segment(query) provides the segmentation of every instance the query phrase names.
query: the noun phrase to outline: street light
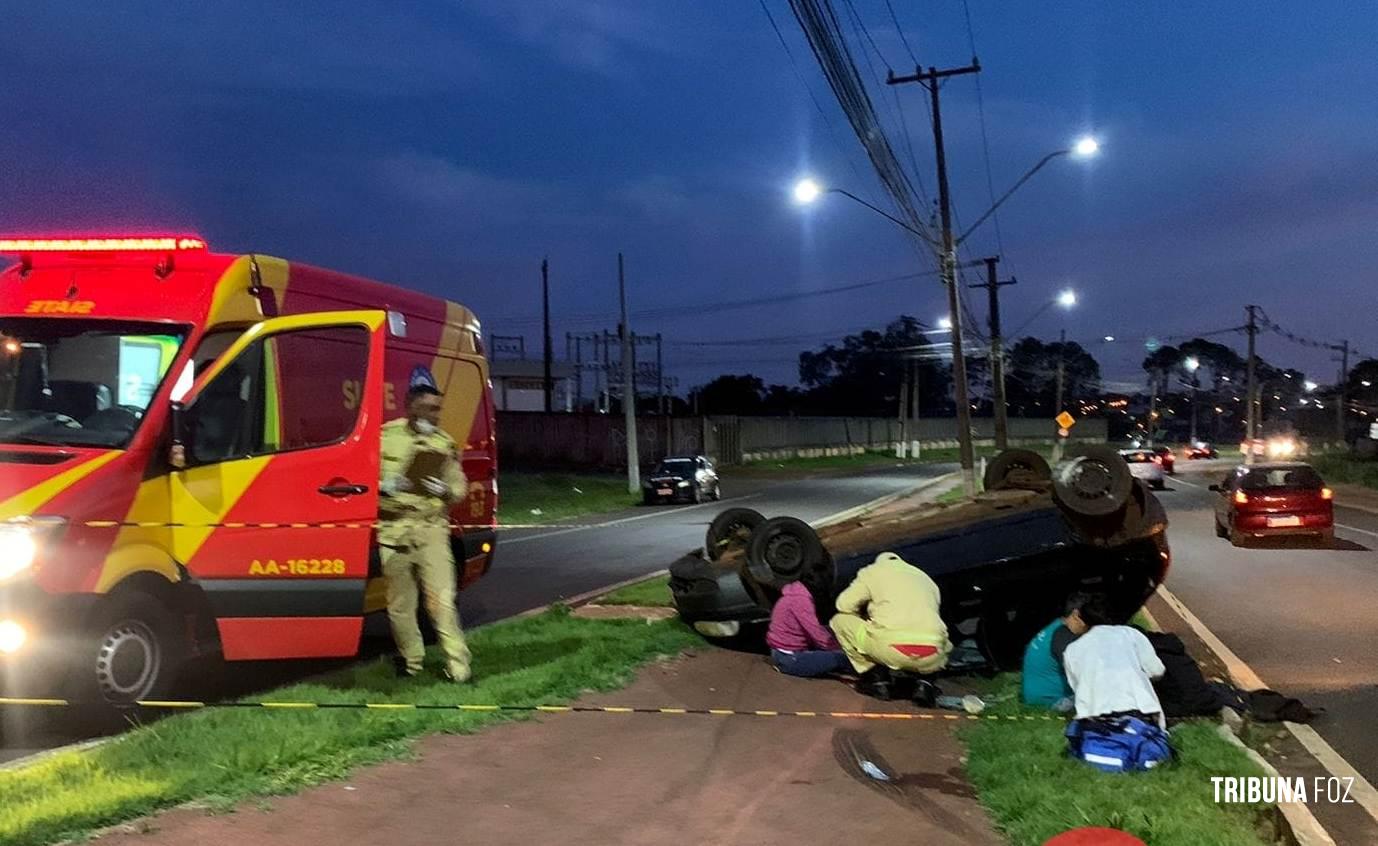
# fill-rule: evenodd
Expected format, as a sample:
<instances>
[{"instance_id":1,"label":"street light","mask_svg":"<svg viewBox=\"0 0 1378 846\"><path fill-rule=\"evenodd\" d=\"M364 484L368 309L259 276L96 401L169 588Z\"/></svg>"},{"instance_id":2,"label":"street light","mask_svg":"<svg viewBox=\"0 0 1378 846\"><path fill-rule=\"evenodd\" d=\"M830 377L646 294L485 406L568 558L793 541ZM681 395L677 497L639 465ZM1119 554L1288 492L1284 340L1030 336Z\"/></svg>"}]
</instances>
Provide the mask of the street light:
<instances>
[{"instance_id":1,"label":"street light","mask_svg":"<svg viewBox=\"0 0 1378 846\"><path fill-rule=\"evenodd\" d=\"M950 317L944 316L937 321L937 325L940 330L951 331L953 324Z\"/></svg>"},{"instance_id":2,"label":"street light","mask_svg":"<svg viewBox=\"0 0 1378 846\"><path fill-rule=\"evenodd\" d=\"M805 205L813 203L822 194L822 189L814 179L805 178L798 181L794 188L793 193L796 202Z\"/></svg>"},{"instance_id":3,"label":"street light","mask_svg":"<svg viewBox=\"0 0 1378 846\"><path fill-rule=\"evenodd\" d=\"M1193 356L1191 357L1187 357L1184 361L1184 367L1190 372L1194 373L1200 368L1200 360Z\"/></svg>"},{"instance_id":4,"label":"street light","mask_svg":"<svg viewBox=\"0 0 1378 846\"><path fill-rule=\"evenodd\" d=\"M1099 151L1099 143L1093 136L1083 136L1074 143L1072 147L1053 151L1044 156L1018 180L982 215L963 233L956 240L957 245L964 242L968 236L996 211L1000 206L1037 172L1049 162L1062 156L1068 156L1083 160L1095 157Z\"/></svg>"},{"instance_id":5,"label":"street light","mask_svg":"<svg viewBox=\"0 0 1378 846\"><path fill-rule=\"evenodd\" d=\"M1314 392L1318 386L1315 382L1310 380L1306 380L1303 384L1304 390L1309 393L1310 392Z\"/></svg>"},{"instance_id":6,"label":"street light","mask_svg":"<svg viewBox=\"0 0 1378 846\"><path fill-rule=\"evenodd\" d=\"M1077 304L1077 294L1073 291L1069 289L1060 292L1057 299L1057 303L1064 308L1071 308Z\"/></svg>"},{"instance_id":7,"label":"street light","mask_svg":"<svg viewBox=\"0 0 1378 846\"><path fill-rule=\"evenodd\" d=\"M1107 335L1103 337L1103 342L1110 343L1115 341L1115 336L1111 335Z\"/></svg>"}]
</instances>

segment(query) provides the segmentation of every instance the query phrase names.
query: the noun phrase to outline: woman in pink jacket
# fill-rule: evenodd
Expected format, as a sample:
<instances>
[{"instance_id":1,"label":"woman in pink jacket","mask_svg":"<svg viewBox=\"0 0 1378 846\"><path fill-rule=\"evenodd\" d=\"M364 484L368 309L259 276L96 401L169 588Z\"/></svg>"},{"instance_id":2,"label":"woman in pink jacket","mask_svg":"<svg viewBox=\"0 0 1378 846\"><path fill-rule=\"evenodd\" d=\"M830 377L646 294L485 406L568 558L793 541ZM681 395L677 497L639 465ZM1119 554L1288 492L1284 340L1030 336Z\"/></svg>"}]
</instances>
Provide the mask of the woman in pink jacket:
<instances>
[{"instance_id":1,"label":"woman in pink jacket","mask_svg":"<svg viewBox=\"0 0 1378 846\"><path fill-rule=\"evenodd\" d=\"M833 603L830 580L825 572L809 572L799 581L786 584L772 612L766 639L774 666L786 674L803 677L814 677L850 671L850 664L831 631L820 622L818 609L830 609Z\"/></svg>"}]
</instances>

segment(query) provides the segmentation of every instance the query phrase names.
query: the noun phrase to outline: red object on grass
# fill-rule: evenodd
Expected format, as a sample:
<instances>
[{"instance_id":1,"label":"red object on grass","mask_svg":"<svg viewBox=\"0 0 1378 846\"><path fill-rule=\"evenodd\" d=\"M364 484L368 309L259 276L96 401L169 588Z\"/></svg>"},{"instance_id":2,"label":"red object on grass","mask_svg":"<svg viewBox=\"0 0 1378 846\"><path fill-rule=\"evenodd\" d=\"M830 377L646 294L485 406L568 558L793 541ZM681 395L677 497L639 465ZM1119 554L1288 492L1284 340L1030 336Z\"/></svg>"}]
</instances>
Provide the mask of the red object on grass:
<instances>
[{"instance_id":1,"label":"red object on grass","mask_svg":"<svg viewBox=\"0 0 1378 846\"><path fill-rule=\"evenodd\" d=\"M1046 841L1042 846L1145 846L1144 841L1123 831L1101 827L1084 827L1062 833Z\"/></svg>"}]
</instances>

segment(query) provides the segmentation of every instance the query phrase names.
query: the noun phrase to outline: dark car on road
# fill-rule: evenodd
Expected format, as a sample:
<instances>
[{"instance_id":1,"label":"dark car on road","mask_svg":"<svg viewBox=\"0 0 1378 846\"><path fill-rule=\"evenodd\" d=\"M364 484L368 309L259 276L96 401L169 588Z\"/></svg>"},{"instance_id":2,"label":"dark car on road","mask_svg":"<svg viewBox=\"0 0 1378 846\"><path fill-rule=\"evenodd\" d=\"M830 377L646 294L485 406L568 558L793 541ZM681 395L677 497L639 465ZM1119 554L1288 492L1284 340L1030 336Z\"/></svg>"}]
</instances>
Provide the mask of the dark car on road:
<instances>
[{"instance_id":1,"label":"dark car on road","mask_svg":"<svg viewBox=\"0 0 1378 846\"><path fill-rule=\"evenodd\" d=\"M719 477L710 460L703 455L693 456L676 456L664 458L648 476L643 484L643 495L645 503L649 505L665 502L690 502L697 503L707 500L721 500L721 486Z\"/></svg>"},{"instance_id":2,"label":"dark car on road","mask_svg":"<svg viewBox=\"0 0 1378 846\"><path fill-rule=\"evenodd\" d=\"M931 576L942 590L942 615L954 637L972 637L995 666L1017 667L1025 643L1060 613L1069 594L1079 590L1106 593L1117 618L1127 621L1164 579L1170 563L1166 512L1146 484L1132 476L1126 461L1110 446L1091 447L1052 470L1036 452L1007 450L987 465L985 492L974 501L953 506L901 501L866 515L815 531L796 517L767 518L747 508L727 508L710 525L704 547L671 564L671 592L680 617L708 637L747 637L766 621L782 587L811 568L824 568L838 593L881 551L893 552Z\"/></svg>"},{"instance_id":3,"label":"dark car on road","mask_svg":"<svg viewBox=\"0 0 1378 846\"><path fill-rule=\"evenodd\" d=\"M1220 483L1209 488L1219 494L1215 507L1215 526L1218 537L1228 537L1234 545L1242 545L1250 539L1278 536L1307 536L1315 538L1324 546L1332 546L1334 538L1333 492L1314 468L1303 462L1276 462L1237 467Z\"/></svg>"}]
</instances>

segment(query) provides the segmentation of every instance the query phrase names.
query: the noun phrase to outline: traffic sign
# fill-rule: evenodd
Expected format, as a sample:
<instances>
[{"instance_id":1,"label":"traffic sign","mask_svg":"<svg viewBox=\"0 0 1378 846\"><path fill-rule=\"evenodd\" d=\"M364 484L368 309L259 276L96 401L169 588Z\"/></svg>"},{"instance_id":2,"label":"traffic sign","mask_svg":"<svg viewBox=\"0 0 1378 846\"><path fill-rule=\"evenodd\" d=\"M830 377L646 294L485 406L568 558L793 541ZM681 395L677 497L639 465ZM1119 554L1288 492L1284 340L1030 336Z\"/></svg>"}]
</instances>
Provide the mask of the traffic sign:
<instances>
[{"instance_id":1,"label":"traffic sign","mask_svg":"<svg viewBox=\"0 0 1378 846\"><path fill-rule=\"evenodd\" d=\"M1064 410L1054 420L1059 424L1060 428L1069 429L1075 424L1076 420L1071 414Z\"/></svg>"}]
</instances>

